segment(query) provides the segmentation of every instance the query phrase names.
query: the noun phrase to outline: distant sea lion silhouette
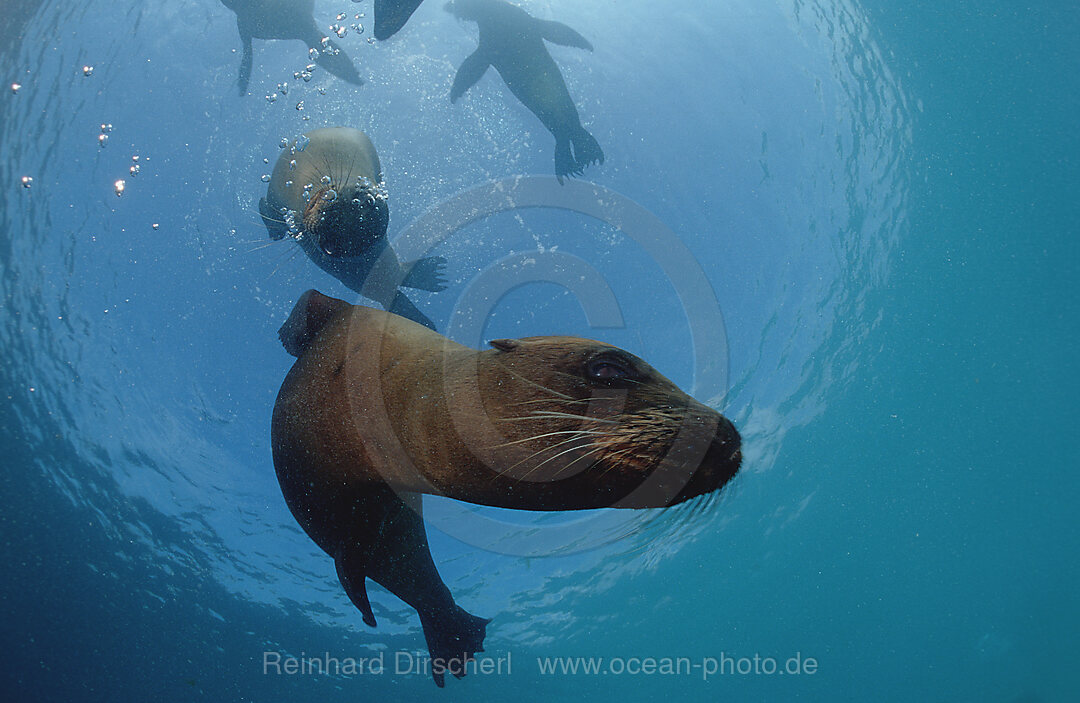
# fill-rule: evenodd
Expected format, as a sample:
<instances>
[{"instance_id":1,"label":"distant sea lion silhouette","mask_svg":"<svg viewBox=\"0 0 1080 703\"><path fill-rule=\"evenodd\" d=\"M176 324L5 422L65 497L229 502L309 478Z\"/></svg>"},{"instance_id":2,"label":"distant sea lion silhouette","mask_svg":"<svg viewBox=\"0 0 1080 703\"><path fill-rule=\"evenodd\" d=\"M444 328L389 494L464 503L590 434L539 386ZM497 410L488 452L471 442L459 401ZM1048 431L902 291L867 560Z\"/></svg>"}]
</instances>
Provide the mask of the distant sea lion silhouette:
<instances>
[{"instance_id":1,"label":"distant sea lion silhouette","mask_svg":"<svg viewBox=\"0 0 1080 703\"><path fill-rule=\"evenodd\" d=\"M334 560L342 586L369 626L375 623L364 580L371 577L418 611L433 662L458 662L445 670L461 677L464 663L481 651L488 621L469 614L457 605L431 559L417 493L433 493L485 505L532 510L663 507L719 490L737 473L741 460L740 438L734 426L720 414L689 397L642 360L612 345L573 337L540 337L494 340L490 350L474 351L397 315L332 299L311 289L301 297L278 334L286 350L298 358L282 384L272 415L273 462L286 502L303 529ZM437 685L443 686L443 672L432 667Z\"/></svg>"},{"instance_id":2,"label":"distant sea lion silhouette","mask_svg":"<svg viewBox=\"0 0 1080 703\"><path fill-rule=\"evenodd\" d=\"M220 0L223 4L237 15L237 25L243 45L243 54L238 81L240 95L246 94L249 84L253 60L252 39L296 39L304 41L308 47L320 51L316 63L334 75L352 84L362 85L363 81L349 57L332 41L325 47L322 42L326 34L318 29L313 17L314 0Z\"/></svg>"},{"instance_id":3,"label":"distant sea lion silhouette","mask_svg":"<svg viewBox=\"0 0 1080 703\"><path fill-rule=\"evenodd\" d=\"M576 31L562 23L535 19L524 10L503 0L454 0L446 5L446 9L460 19L476 21L479 29L479 47L460 65L451 89L450 99L453 103L481 78L489 66L494 66L507 86L523 105L536 115L555 138L555 172L560 182L566 176L581 176L586 165L604 162L604 154L594 137L582 127L578 113L557 65L544 45L544 41L591 50L593 46Z\"/></svg>"},{"instance_id":4,"label":"distant sea lion silhouette","mask_svg":"<svg viewBox=\"0 0 1080 703\"><path fill-rule=\"evenodd\" d=\"M421 3L423 0L375 0L374 6L375 18L374 35L376 39L381 40L387 39L401 29Z\"/></svg>"},{"instance_id":5,"label":"distant sea lion silhouette","mask_svg":"<svg viewBox=\"0 0 1080 703\"><path fill-rule=\"evenodd\" d=\"M372 298L391 311L434 329L434 323L397 289L398 285L436 292L446 288L442 273L445 258L429 257L402 264L396 258L386 236L389 213L379 158L371 141L363 131L347 127L332 127L313 130L294 141L280 155L273 170L266 195L259 203L260 214L271 238L277 240L291 235L312 261L354 291Z\"/></svg>"}]
</instances>

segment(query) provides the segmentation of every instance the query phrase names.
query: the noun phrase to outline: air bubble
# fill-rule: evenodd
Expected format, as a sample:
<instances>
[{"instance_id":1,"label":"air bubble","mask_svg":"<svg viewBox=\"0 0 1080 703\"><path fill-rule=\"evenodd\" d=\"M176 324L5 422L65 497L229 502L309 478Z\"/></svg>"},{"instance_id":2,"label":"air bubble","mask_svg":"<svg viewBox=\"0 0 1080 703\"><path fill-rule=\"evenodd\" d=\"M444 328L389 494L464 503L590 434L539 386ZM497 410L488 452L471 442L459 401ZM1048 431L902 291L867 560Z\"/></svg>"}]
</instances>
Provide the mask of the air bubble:
<instances>
[{"instance_id":1,"label":"air bubble","mask_svg":"<svg viewBox=\"0 0 1080 703\"><path fill-rule=\"evenodd\" d=\"M16 82L11 83L11 91L13 94L17 94L20 89L21 89L22 85Z\"/></svg>"},{"instance_id":2,"label":"air bubble","mask_svg":"<svg viewBox=\"0 0 1080 703\"><path fill-rule=\"evenodd\" d=\"M271 179L270 175L268 174L263 174L261 177L261 181L265 183L268 183Z\"/></svg>"},{"instance_id":3,"label":"air bubble","mask_svg":"<svg viewBox=\"0 0 1080 703\"><path fill-rule=\"evenodd\" d=\"M282 137L279 143L279 147L283 149L288 148L289 144L288 138Z\"/></svg>"},{"instance_id":4,"label":"air bubble","mask_svg":"<svg viewBox=\"0 0 1080 703\"><path fill-rule=\"evenodd\" d=\"M129 169L129 173L132 177L137 176L140 171L140 166L137 164L133 164Z\"/></svg>"},{"instance_id":5,"label":"air bubble","mask_svg":"<svg viewBox=\"0 0 1080 703\"><path fill-rule=\"evenodd\" d=\"M118 197L122 196L125 190L126 182L122 179L115 181L114 186L114 191Z\"/></svg>"},{"instance_id":6,"label":"air bubble","mask_svg":"<svg viewBox=\"0 0 1080 703\"><path fill-rule=\"evenodd\" d=\"M302 100L296 104L296 108L294 108L298 111L303 111L304 109L304 101Z\"/></svg>"},{"instance_id":7,"label":"air bubble","mask_svg":"<svg viewBox=\"0 0 1080 703\"><path fill-rule=\"evenodd\" d=\"M289 168L290 170L294 170L296 166L296 161L297 160L293 159L289 161Z\"/></svg>"},{"instance_id":8,"label":"air bubble","mask_svg":"<svg viewBox=\"0 0 1080 703\"><path fill-rule=\"evenodd\" d=\"M327 202L334 202L337 198L337 192L333 189L328 189L322 194L322 199Z\"/></svg>"},{"instance_id":9,"label":"air bubble","mask_svg":"<svg viewBox=\"0 0 1080 703\"><path fill-rule=\"evenodd\" d=\"M265 97L268 103L272 103L276 101L277 97L277 94L267 94Z\"/></svg>"},{"instance_id":10,"label":"air bubble","mask_svg":"<svg viewBox=\"0 0 1080 703\"><path fill-rule=\"evenodd\" d=\"M99 147L105 147L107 143L109 138L107 134L100 134L98 137Z\"/></svg>"},{"instance_id":11,"label":"air bubble","mask_svg":"<svg viewBox=\"0 0 1080 703\"><path fill-rule=\"evenodd\" d=\"M153 223L151 226L154 231L158 230L160 226L159 223Z\"/></svg>"},{"instance_id":12,"label":"air bubble","mask_svg":"<svg viewBox=\"0 0 1080 703\"><path fill-rule=\"evenodd\" d=\"M90 65L84 65L82 68L83 74L88 77L92 75L94 71L94 67Z\"/></svg>"},{"instance_id":13,"label":"air bubble","mask_svg":"<svg viewBox=\"0 0 1080 703\"><path fill-rule=\"evenodd\" d=\"M277 89L283 96L287 95L288 89L288 84L283 82L277 85Z\"/></svg>"},{"instance_id":14,"label":"air bubble","mask_svg":"<svg viewBox=\"0 0 1080 703\"><path fill-rule=\"evenodd\" d=\"M29 176L22 176L21 181L23 187L28 189L32 187L33 183L33 178Z\"/></svg>"},{"instance_id":15,"label":"air bubble","mask_svg":"<svg viewBox=\"0 0 1080 703\"><path fill-rule=\"evenodd\" d=\"M100 131L103 133L111 133L113 130L113 125L110 123L102 123L100 126Z\"/></svg>"},{"instance_id":16,"label":"air bubble","mask_svg":"<svg viewBox=\"0 0 1080 703\"><path fill-rule=\"evenodd\" d=\"M315 48L311 48L309 51L309 57L311 61L317 60L320 54L319 50Z\"/></svg>"},{"instance_id":17,"label":"air bubble","mask_svg":"<svg viewBox=\"0 0 1080 703\"><path fill-rule=\"evenodd\" d=\"M284 185L286 189L287 188L290 188L293 184L294 182L291 180L287 180Z\"/></svg>"}]
</instances>

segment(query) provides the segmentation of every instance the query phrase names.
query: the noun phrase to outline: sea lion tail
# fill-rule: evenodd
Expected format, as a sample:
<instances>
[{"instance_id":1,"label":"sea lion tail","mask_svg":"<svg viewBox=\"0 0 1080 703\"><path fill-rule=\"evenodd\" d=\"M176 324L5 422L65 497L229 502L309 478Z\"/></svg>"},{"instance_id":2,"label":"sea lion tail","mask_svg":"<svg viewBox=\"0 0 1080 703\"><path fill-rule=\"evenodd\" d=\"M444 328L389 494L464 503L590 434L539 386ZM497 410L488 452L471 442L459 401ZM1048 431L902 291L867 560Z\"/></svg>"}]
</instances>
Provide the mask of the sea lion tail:
<instances>
[{"instance_id":1,"label":"sea lion tail","mask_svg":"<svg viewBox=\"0 0 1080 703\"><path fill-rule=\"evenodd\" d=\"M351 306L344 301L326 296L313 289L304 293L298 300L288 318L279 330L278 335L281 342L287 352L298 358L316 337L325 325L343 311Z\"/></svg>"},{"instance_id":2,"label":"sea lion tail","mask_svg":"<svg viewBox=\"0 0 1080 703\"><path fill-rule=\"evenodd\" d=\"M401 267L408 272L400 285L433 292L439 292L445 290L447 286L443 273L446 262L445 258L440 256L422 258L405 264Z\"/></svg>"},{"instance_id":3,"label":"sea lion tail","mask_svg":"<svg viewBox=\"0 0 1080 703\"><path fill-rule=\"evenodd\" d=\"M455 604L449 609L420 613L420 619L431 658L433 679L440 688L444 686L444 675L447 671L460 679L465 675L467 662L473 659L476 652L484 651L483 642L486 635L486 626L491 620L472 615Z\"/></svg>"},{"instance_id":4,"label":"sea lion tail","mask_svg":"<svg viewBox=\"0 0 1080 703\"><path fill-rule=\"evenodd\" d=\"M572 139L574 154L577 166L579 170L593 163L603 163L605 158L602 150L595 138L582 127L577 130Z\"/></svg>"}]
</instances>

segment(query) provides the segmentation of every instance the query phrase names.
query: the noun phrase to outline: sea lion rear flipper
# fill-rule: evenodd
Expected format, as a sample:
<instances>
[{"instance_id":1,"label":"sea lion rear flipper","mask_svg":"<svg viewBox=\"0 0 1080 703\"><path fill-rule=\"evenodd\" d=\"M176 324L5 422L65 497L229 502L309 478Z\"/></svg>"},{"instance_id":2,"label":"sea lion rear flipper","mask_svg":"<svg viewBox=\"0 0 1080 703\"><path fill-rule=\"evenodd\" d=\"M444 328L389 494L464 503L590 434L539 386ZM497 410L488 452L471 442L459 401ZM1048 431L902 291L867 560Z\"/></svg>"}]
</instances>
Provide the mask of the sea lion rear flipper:
<instances>
[{"instance_id":1,"label":"sea lion rear flipper","mask_svg":"<svg viewBox=\"0 0 1080 703\"><path fill-rule=\"evenodd\" d=\"M304 293L296 303L289 317L279 330L279 338L286 351L294 356L299 357L327 323L339 314L351 307L344 301L326 296L312 289Z\"/></svg>"},{"instance_id":2,"label":"sea lion rear flipper","mask_svg":"<svg viewBox=\"0 0 1080 703\"><path fill-rule=\"evenodd\" d=\"M535 20L535 25L543 39L552 43L593 51L591 43L575 30L560 22L555 21Z\"/></svg>"},{"instance_id":3,"label":"sea lion rear flipper","mask_svg":"<svg viewBox=\"0 0 1080 703\"><path fill-rule=\"evenodd\" d=\"M387 311L406 318L423 325L433 330L437 331L434 323L425 315L404 295L400 291L396 291L391 304L387 307Z\"/></svg>"},{"instance_id":4,"label":"sea lion rear flipper","mask_svg":"<svg viewBox=\"0 0 1080 703\"><path fill-rule=\"evenodd\" d=\"M366 568L356 553L343 550L335 558L335 564L339 580L351 601L361 612L364 623L371 627L376 627L376 622L366 590Z\"/></svg>"},{"instance_id":5,"label":"sea lion rear flipper","mask_svg":"<svg viewBox=\"0 0 1080 703\"><path fill-rule=\"evenodd\" d=\"M243 47L243 51L238 81L239 94L243 97L246 93L248 88L252 69L253 59L252 33L245 25L238 15L237 24Z\"/></svg>"},{"instance_id":6,"label":"sea lion rear flipper","mask_svg":"<svg viewBox=\"0 0 1080 703\"><path fill-rule=\"evenodd\" d=\"M482 49L478 48L465 59L458 70L451 89L450 98L452 104L459 98L483 76L490 64Z\"/></svg>"},{"instance_id":7,"label":"sea lion rear flipper","mask_svg":"<svg viewBox=\"0 0 1080 703\"><path fill-rule=\"evenodd\" d=\"M444 673L448 672L460 679L465 675L465 663L474 658L475 653L483 651L483 641L486 635L486 626L491 619L474 616L455 604L450 609L419 614L432 664L432 674L435 682L440 688L444 686ZM434 666L438 662L442 663L440 667Z\"/></svg>"},{"instance_id":8,"label":"sea lion rear flipper","mask_svg":"<svg viewBox=\"0 0 1080 703\"><path fill-rule=\"evenodd\" d=\"M445 258L441 256L423 258L410 262L403 263L402 267L407 273L401 285L407 287L434 292L444 291L447 287L443 272L446 262Z\"/></svg>"},{"instance_id":9,"label":"sea lion rear flipper","mask_svg":"<svg viewBox=\"0 0 1080 703\"><path fill-rule=\"evenodd\" d=\"M260 215L271 239L277 241L283 239L288 230L282 220L278 219L278 214L273 212L269 206L265 198L260 198L259 203L259 209Z\"/></svg>"}]
</instances>

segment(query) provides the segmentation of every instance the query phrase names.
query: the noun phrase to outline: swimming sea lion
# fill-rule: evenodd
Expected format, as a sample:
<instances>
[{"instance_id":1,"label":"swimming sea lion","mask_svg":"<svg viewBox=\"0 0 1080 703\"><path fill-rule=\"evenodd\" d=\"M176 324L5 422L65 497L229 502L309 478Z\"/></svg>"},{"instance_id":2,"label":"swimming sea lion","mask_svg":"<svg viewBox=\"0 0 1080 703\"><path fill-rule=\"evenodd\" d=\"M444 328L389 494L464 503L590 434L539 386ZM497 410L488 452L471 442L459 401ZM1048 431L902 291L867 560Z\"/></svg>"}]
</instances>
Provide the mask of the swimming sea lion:
<instances>
[{"instance_id":1,"label":"swimming sea lion","mask_svg":"<svg viewBox=\"0 0 1080 703\"><path fill-rule=\"evenodd\" d=\"M558 67L544 45L544 41L591 50L593 46L576 31L562 23L535 19L522 9L502 0L454 0L445 7L458 18L477 22L479 30L479 46L460 66L451 89L450 99L453 103L481 78L489 66L494 66L512 93L534 114L555 137L555 171L560 183L565 176L582 175L584 167L595 162L604 163L604 154L593 136L582 127L578 113Z\"/></svg>"},{"instance_id":2,"label":"swimming sea lion","mask_svg":"<svg viewBox=\"0 0 1080 703\"><path fill-rule=\"evenodd\" d=\"M334 75L352 84L362 85L363 81L349 57L334 42L322 43L326 34L318 29L313 17L314 0L221 0L223 4L237 14L237 25L243 45L243 54L238 83L240 95L246 95L253 62L252 39L296 39L304 41L310 49L315 49L320 53L316 63Z\"/></svg>"},{"instance_id":3,"label":"swimming sea lion","mask_svg":"<svg viewBox=\"0 0 1080 703\"><path fill-rule=\"evenodd\" d=\"M277 240L289 235L296 239L311 260L354 291L373 298L390 310L434 329L434 325L397 289L398 285L437 292L446 288L441 272L445 260L441 257L428 257L402 265L393 254L386 235L389 216L386 191L378 156L370 139L361 130L345 127L315 129L294 141L280 155L273 170L265 198L260 199L259 210L271 238Z\"/></svg>"},{"instance_id":4,"label":"swimming sea lion","mask_svg":"<svg viewBox=\"0 0 1080 703\"><path fill-rule=\"evenodd\" d=\"M573 337L542 337L496 340L488 351L474 351L399 316L333 299L312 290L302 296L278 334L286 350L298 358L283 383L272 414L273 461L286 502L309 536L335 560L340 582L369 625L375 625L364 582L370 577L418 610L432 658L465 662L482 648L486 622L457 606L430 558L417 493L429 493L492 506L534 510L663 507L718 490L737 473L741 460L740 437L732 424L717 412L693 400L642 360L612 345Z\"/></svg>"},{"instance_id":5,"label":"swimming sea lion","mask_svg":"<svg viewBox=\"0 0 1080 703\"><path fill-rule=\"evenodd\" d=\"M374 8L375 12L375 18L374 35L376 39L381 40L387 39L401 29L423 0L375 0Z\"/></svg>"}]
</instances>

